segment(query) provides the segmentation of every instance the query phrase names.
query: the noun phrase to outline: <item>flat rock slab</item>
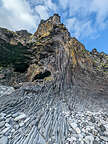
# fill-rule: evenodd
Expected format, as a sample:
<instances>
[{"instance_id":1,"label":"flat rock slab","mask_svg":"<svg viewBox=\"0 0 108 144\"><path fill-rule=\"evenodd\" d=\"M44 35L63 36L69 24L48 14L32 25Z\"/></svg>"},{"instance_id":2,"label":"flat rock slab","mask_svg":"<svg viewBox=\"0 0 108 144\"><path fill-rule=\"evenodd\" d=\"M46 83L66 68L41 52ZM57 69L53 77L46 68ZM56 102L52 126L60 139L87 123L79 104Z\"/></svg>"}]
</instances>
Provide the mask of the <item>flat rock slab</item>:
<instances>
[{"instance_id":1,"label":"flat rock slab","mask_svg":"<svg viewBox=\"0 0 108 144\"><path fill-rule=\"evenodd\" d=\"M21 120L26 118L26 115L22 113L22 114L15 118L14 120L17 121Z\"/></svg>"},{"instance_id":2,"label":"flat rock slab","mask_svg":"<svg viewBox=\"0 0 108 144\"><path fill-rule=\"evenodd\" d=\"M5 122L3 121L1 122L0 123L0 128L2 128L5 124Z\"/></svg>"},{"instance_id":3,"label":"flat rock slab","mask_svg":"<svg viewBox=\"0 0 108 144\"><path fill-rule=\"evenodd\" d=\"M12 93L13 91L14 93L14 88L13 87L1 86L0 84L0 97L4 95L8 95Z\"/></svg>"},{"instance_id":4,"label":"flat rock slab","mask_svg":"<svg viewBox=\"0 0 108 144\"><path fill-rule=\"evenodd\" d=\"M2 136L4 137L0 138L0 144L7 144L8 142L8 138L6 136Z\"/></svg>"}]
</instances>

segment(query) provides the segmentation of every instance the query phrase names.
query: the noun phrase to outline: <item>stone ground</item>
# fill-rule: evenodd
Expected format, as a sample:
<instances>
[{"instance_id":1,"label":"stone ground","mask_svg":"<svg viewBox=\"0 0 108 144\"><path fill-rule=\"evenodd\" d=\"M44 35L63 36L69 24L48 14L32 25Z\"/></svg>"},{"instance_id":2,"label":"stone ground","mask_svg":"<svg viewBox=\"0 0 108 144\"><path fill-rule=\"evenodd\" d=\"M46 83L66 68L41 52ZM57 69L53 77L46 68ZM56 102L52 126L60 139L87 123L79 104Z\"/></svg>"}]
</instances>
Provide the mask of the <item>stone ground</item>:
<instances>
[{"instance_id":1,"label":"stone ground","mask_svg":"<svg viewBox=\"0 0 108 144\"><path fill-rule=\"evenodd\" d=\"M41 85L33 86L27 85L15 91L12 88L8 87L8 89L2 85L0 88L3 90L6 88L8 94L9 88L12 93L11 95L4 95L2 91L0 99L0 144L108 144L108 112L107 114L108 106L108 99L106 99L88 98L83 102L83 96L81 100L77 95L77 94L83 92L81 91L76 92L76 97L75 96L75 89L68 90L64 90L65 92L58 95L52 88L50 84L46 85ZM89 102L89 107L88 105Z\"/></svg>"},{"instance_id":2,"label":"stone ground","mask_svg":"<svg viewBox=\"0 0 108 144\"><path fill-rule=\"evenodd\" d=\"M14 88L13 87L1 86L0 87L0 97L4 95L8 95L12 93L13 91L14 93Z\"/></svg>"}]
</instances>

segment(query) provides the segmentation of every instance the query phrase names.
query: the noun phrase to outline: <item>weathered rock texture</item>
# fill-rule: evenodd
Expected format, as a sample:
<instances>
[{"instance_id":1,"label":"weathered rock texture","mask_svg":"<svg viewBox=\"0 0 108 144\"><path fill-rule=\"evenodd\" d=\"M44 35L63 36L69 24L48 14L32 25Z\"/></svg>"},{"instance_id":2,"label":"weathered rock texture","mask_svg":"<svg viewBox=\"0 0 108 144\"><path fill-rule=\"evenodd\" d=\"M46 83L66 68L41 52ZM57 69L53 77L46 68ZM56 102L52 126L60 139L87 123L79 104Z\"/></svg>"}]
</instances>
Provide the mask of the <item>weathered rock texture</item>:
<instances>
[{"instance_id":1,"label":"weathered rock texture","mask_svg":"<svg viewBox=\"0 0 108 144\"><path fill-rule=\"evenodd\" d=\"M77 139L82 131L80 130L74 122L72 116L78 112L86 112L88 110L96 112L99 111L108 112L108 68L107 70L108 56L103 53L98 53L95 48L92 52L87 51L84 46L75 38L71 38L69 33L65 26L60 22L60 17L56 14L50 18L46 21L42 21L34 35L27 35L28 40L24 42L24 39L18 39L23 51L24 47L30 54L30 58L29 62L28 61L28 53L26 58L23 62L28 62L28 65L24 72L20 71L12 78L16 78L14 82L18 83L18 78L21 79L21 77L25 76L25 79L21 81L27 81L21 85L24 85L18 89L10 95L6 95L0 98L0 112L6 124L7 120L7 123L5 127L3 122L0 135L3 141L3 136L7 136L5 138L9 144L55 144L69 144L69 138L73 136ZM1 66L1 80L6 79L3 72L4 68L2 63ZM88 141L90 140L94 141L97 139L90 137L86 137L86 132L84 132L84 139ZM104 142L107 142L107 136L104 136L99 139L104 139ZM15 74L16 67L12 66L13 74ZM8 45L14 46L9 39ZM2 46L1 48L4 52L5 49L10 50L10 48L6 47L3 50ZM20 52L21 56L25 56L25 51L24 53ZM22 59L19 59L19 67L21 63ZM79 139L76 143L81 143ZM20 49L19 45L18 47L18 51ZM87 134L91 136L90 132ZM18 31L18 35L20 35ZM17 43L15 45L19 44Z\"/></svg>"},{"instance_id":2,"label":"weathered rock texture","mask_svg":"<svg viewBox=\"0 0 108 144\"><path fill-rule=\"evenodd\" d=\"M22 74L26 71L29 66L31 58L31 54L27 45L27 43L30 38L31 34L30 34L26 31L25 30L14 32L8 30L3 28L0 28L0 75L3 75L1 76L0 77L0 81L2 84L9 85L14 85L17 80L17 82L21 82L22 81L18 80L23 75L23 78L25 74ZM3 80L2 78L3 76ZM23 82L23 79L22 80Z\"/></svg>"},{"instance_id":3,"label":"weathered rock texture","mask_svg":"<svg viewBox=\"0 0 108 144\"><path fill-rule=\"evenodd\" d=\"M8 30L3 28L0 28L0 68L1 70L0 75L1 83L4 84L8 82L9 85L14 85L26 81L34 81L45 80L49 79L52 80L56 77L58 80L61 76L63 80L69 82L70 81L79 85L85 84L83 82L84 78L87 84L88 83L92 82L93 77L99 77L102 79L107 79L108 74L108 55L107 55L103 53L98 53L96 49L95 50L94 48L92 52L87 51L84 46L84 45L79 42L76 38L71 38L69 33L65 26L60 22L60 18L57 13L55 15L51 17L47 20L46 21L42 20L37 30L34 35L29 34L26 30L25 30L14 32ZM7 73L7 69L9 69L8 71L11 72L11 76Z\"/></svg>"}]
</instances>

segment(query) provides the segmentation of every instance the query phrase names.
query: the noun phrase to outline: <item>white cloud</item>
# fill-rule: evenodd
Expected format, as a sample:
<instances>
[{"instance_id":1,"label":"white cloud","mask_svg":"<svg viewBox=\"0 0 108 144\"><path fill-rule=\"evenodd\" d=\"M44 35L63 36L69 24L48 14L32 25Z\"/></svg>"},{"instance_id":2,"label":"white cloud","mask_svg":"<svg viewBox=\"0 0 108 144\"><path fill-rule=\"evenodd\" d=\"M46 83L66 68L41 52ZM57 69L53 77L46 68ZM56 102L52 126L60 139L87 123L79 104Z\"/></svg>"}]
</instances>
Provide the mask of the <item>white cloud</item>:
<instances>
[{"instance_id":1,"label":"white cloud","mask_svg":"<svg viewBox=\"0 0 108 144\"><path fill-rule=\"evenodd\" d=\"M93 34L97 32L96 31L92 29L91 25L91 21L80 21L76 18L75 17L67 19L66 24L69 30L70 31L71 31L72 36L76 36L74 37L79 38L80 37L81 38L88 37L88 36Z\"/></svg>"},{"instance_id":2,"label":"white cloud","mask_svg":"<svg viewBox=\"0 0 108 144\"><path fill-rule=\"evenodd\" d=\"M57 7L55 3L51 0L27 0L30 4L33 8L34 7L38 5L42 5L53 11L56 11Z\"/></svg>"},{"instance_id":3,"label":"white cloud","mask_svg":"<svg viewBox=\"0 0 108 144\"><path fill-rule=\"evenodd\" d=\"M35 7L35 10L39 15L41 19L48 19L49 15L48 12L48 8L47 7L42 5L39 5Z\"/></svg>"},{"instance_id":4,"label":"white cloud","mask_svg":"<svg viewBox=\"0 0 108 144\"><path fill-rule=\"evenodd\" d=\"M105 25L106 19L108 16L108 0L93 0L93 1L91 5L91 10L90 8L91 12L95 12L96 14L96 20L97 24L101 27L105 27L106 23Z\"/></svg>"},{"instance_id":5,"label":"white cloud","mask_svg":"<svg viewBox=\"0 0 108 144\"><path fill-rule=\"evenodd\" d=\"M93 35L95 35L100 31L105 29L108 25L108 19L107 21L108 15L108 0L63 0L65 1L59 0L60 6L67 11L68 11L69 15L65 23L69 29L72 33L72 35L74 35L78 37L85 37L89 36L93 37Z\"/></svg>"},{"instance_id":6,"label":"white cloud","mask_svg":"<svg viewBox=\"0 0 108 144\"><path fill-rule=\"evenodd\" d=\"M32 0L32 4L35 6L35 10L38 15L39 15L41 19L46 19L44 20L49 19L47 18L51 15L50 14L51 11L56 12L57 8L56 5L51 1L53 0L46 0L48 1L44 0L39 0L41 1L37 0L36 4L33 0Z\"/></svg>"},{"instance_id":7,"label":"white cloud","mask_svg":"<svg viewBox=\"0 0 108 144\"><path fill-rule=\"evenodd\" d=\"M1 9L0 16L0 26L8 28L12 30L28 29L30 31L34 30L33 29L34 27L35 29L37 24L36 21L38 22L39 20L39 16L37 15L34 16L32 11L28 3L24 0L2 0L2 6L0 8Z\"/></svg>"},{"instance_id":8,"label":"white cloud","mask_svg":"<svg viewBox=\"0 0 108 144\"><path fill-rule=\"evenodd\" d=\"M52 0L44 0L45 5L51 10L53 10L55 12L57 8L56 4L53 3Z\"/></svg>"},{"instance_id":9,"label":"white cloud","mask_svg":"<svg viewBox=\"0 0 108 144\"><path fill-rule=\"evenodd\" d=\"M59 0L59 4L62 6L59 8L63 9L66 9L68 7L69 1L67 0Z\"/></svg>"}]
</instances>

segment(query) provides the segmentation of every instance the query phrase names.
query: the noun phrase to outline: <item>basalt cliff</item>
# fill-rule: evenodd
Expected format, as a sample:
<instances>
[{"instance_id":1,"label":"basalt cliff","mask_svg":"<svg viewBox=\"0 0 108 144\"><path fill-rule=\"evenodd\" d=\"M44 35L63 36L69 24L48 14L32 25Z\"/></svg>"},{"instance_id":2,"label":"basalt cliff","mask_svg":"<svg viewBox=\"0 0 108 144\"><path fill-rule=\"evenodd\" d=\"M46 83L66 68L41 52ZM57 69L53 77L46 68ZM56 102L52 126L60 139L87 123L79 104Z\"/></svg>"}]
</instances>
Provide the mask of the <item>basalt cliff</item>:
<instances>
[{"instance_id":1,"label":"basalt cliff","mask_svg":"<svg viewBox=\"0 0 108 144\"><path fill-rule=\"evenodd\" d=\"M81 43L75 38L70 36L70 34L67 29L60 21L60 17L56 14L45 21L42 20L37 30L33 35L24 30L14 32L0 27L0 82L4 84L15 86L15 82L17 84L25 81L26 82L42 81L50 79L51 80L58 79L61 77L64 81L69 83L71 80L71 83L79 85L84 86L90 85L94 87L93 82L97 79L102 79L99 81L106 81L108 76L108 55L104 53L100 53L95 49L92 50L92 52L87 51L82 43Z\"/></svg>"},{"instance_id":2,"label":"basalt cliff","mask_svg":"<svg viewBox=\"0 0 108 144\"><path fill-rule=\"evenodd\" d=\"M84 133L85 143L89 144L89 140L96 141L94 137L92 138L86 136L91 136L89 131L87 135L78 128L79 125L75 124L74 119L71 117L78 112L82 113L84 112L91 111L95 112L100 111L107 112L108 108L108 55L104 53L99 53L95 48L90 52L86 50L83 44L78 41L75 37L71 37L66 27L61 23L59 14L55 14L46 21L42 20L34 34L31 34L24 30L14 32L0 27L0 85L11 86L15 88L10 95L1 94L0 99L0 109L1 117L3 117L6 122L8 126L7 133L3 131L7 131L3 127L3 122L0 126L1 134L0 132L1 141L7 141L8 144L66 144L70 144L69 138L73 137L74 139L72 143L76 140L76 144L80 144L79 135L81 136L81 133ZM103 141L107 142L107 136L101 137L99 142ZM78 117L81 117L80 113Z\"/></svg>"}]
</instances>

